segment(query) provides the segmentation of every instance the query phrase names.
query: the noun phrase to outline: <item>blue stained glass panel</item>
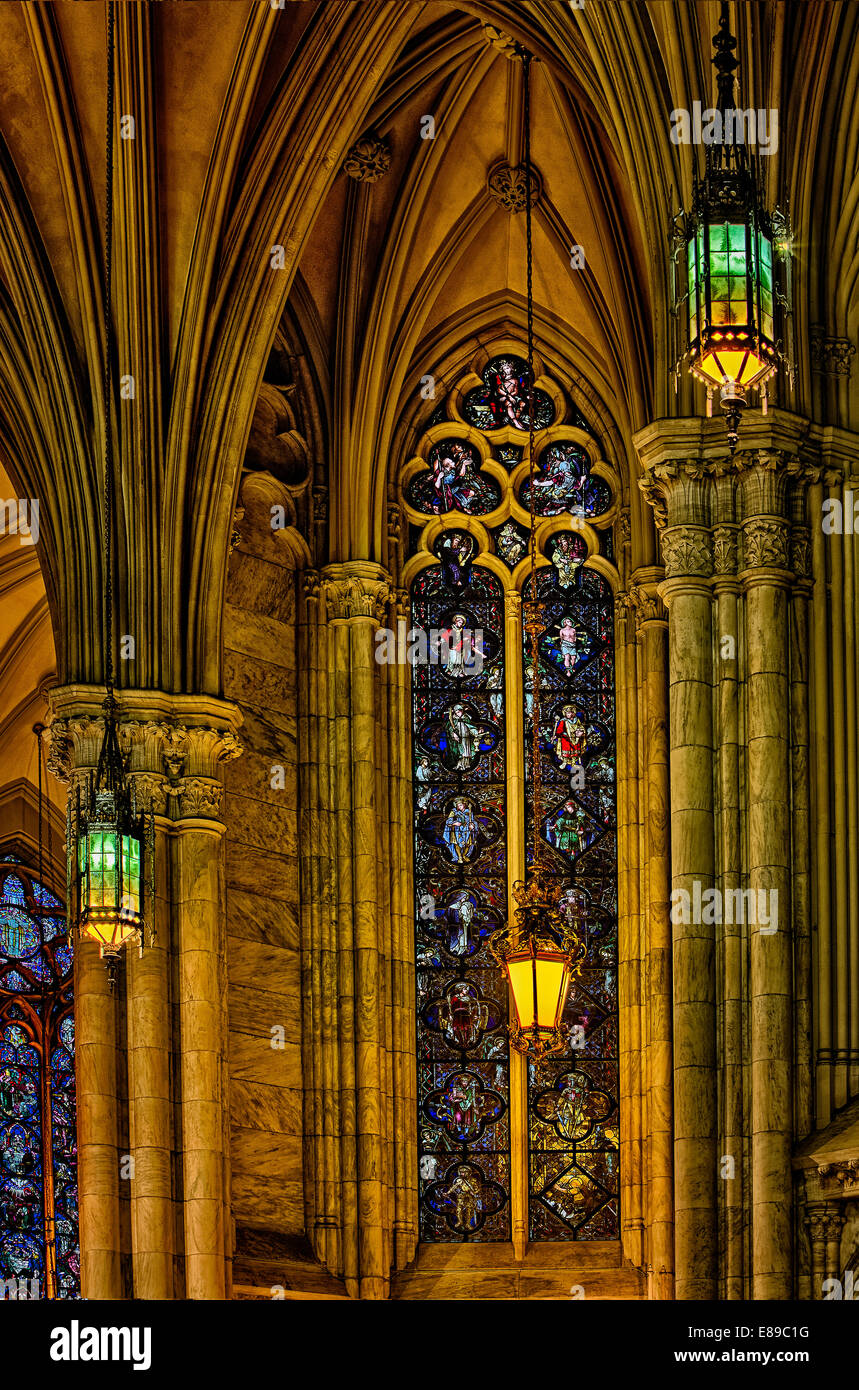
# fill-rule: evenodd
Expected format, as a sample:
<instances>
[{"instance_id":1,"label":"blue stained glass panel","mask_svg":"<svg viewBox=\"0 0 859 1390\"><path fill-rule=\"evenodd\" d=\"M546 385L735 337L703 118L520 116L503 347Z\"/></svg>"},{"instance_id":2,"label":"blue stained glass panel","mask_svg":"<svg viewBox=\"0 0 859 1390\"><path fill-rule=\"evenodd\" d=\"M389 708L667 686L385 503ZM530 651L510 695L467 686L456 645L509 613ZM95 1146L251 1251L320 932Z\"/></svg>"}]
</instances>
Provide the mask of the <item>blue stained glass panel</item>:
<instances>
[{"instance_id":1,"label":"blue stained glass panel","mask_svg":"<svg viewBox=\"0 0 859 1390\"><path fill-rule=\"evenodd\" d=\"M559 879L566 885L561 906L570 926L588 941L584 966L571 987L563 1021L569 1039L565 1052L528 1065L529 1163L529 1240L619 1239L618 1181L617 886L613 600L608 582L592 570L578 568L571 583L562 584L558 568L545 568L538 573L538 594L543 606L544 628L538 643L538 678L540 689L540 753L543 794L540 832ZM528 839L532 845L532 744L534 675L529 638L523 633Z\"/></svg>"},{"instance_id":2,"label":"blue stained glass panel","mask_svg":"<svg viewBox=\"0 0 859 1390\"><path fill-rule=\"evenodd\" d=\"M66 940L62 903L15 859L4 856L0 873L0 1279L17 1281L17 1298L80 1298L77 1196L77 1151L75 1117L74 1035L72 1014L72 951Z\"/></svg>"},{"instance_id":3,"label":"blue stained glass panel","mask_svg":"<svg viewBox=\"0 0 859 1390\"><path fill-rule=\"evenodd\" d=\"M509 1062L506 983L487 946L506 909L505 758L503 667L504 605L501 583L480 566L460 563L469 550L448 532L435 549L442 562L421 572L412 589L412 623L430 634L426 650L439 656L413 669L413 715L415 738L415 886L418 1041L418 1113L421 1240L432 1242L509 1240L510 1232ZM456 641L437 642L432 634L468 632L482 659L470 663L459 660Z\"/></svg>"}]
</instances>

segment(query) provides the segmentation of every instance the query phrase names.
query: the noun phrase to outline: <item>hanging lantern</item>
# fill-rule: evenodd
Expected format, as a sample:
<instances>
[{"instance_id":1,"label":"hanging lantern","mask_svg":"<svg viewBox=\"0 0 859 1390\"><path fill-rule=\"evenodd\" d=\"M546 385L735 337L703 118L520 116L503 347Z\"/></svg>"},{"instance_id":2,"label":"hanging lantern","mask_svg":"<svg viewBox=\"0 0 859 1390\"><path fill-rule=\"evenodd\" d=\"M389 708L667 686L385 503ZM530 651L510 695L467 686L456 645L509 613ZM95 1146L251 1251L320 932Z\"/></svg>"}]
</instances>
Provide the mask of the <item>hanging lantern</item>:
<instances>
[{"instance_id":1,"label":"hanging lantern","mask_svg":"<svg viewBox=\"0 0 859 1390\"><path fill-rule=\"evenodd\" d=\"M760 389L765 412L767 403L766 383L776 372L782 355L774 333L774 307L776 300L786 303L775 285L776 231L780 241L786 225L781 214L768 214L761 203L756 176L743 141L707 145L704 178L695 180L692 213L682 219L682 239L685 264L685 285L682 296L687 304L688 349L684 356L692 375L706 386L709 415L716 390L726 419L730 452L736 449L740 417L748 402L747 392ZM719 32L714 39L721 126L723 136L733 129L740 114L734 111L735 38L730 34L727 7L723 6Z\"/></svg>"},{"instance_id":2,"label":"hanging lantern","mask_svg":"<svg viewBox=\"0 0 859 1390\"><path fill-rule=\"evenodd\" d=\"M122 946L134 941L143 950L144 900L143 867L148 865L150 876L154 867L154 819L151 809L148 815L137 811L133 782L129 787L117 734L116 703L111 691L104 703L105 729L96 773L87 780L82 801L80 787L67 812L68 882L70 921L76 923L80 939L95 941L107 961L112 983ZM154 902L154 885L150 883L150 908Z\"/></svg>"},{"instance_id":3,"label":"hanging lantern","mask_svg":"<svg viewBox=\"0 0 859 1390\"><path fill-rule=\"evenodd\" d=\"M104 734L95 775L88 778L82 799L80 786L67 808L67 865L69 926L76 925L80 939L95 941L107 963L111 990L114 986L119 956L125 944L136 941L142 954L144 918L144 865L150 875L150 943L154 936L154 813L137 813L134 784L129 785L117 733L117 706L113 691L113 619L112 554L114 489L113 446L109 406L112 396L112 285L110 249L112 244L115 47L114 0L109 0L107 11L106 191L104 283L104 460L105 472L104 505L103 621L106 698L104 702Z\"/></svg>"},{"instance_id":4,"label":"hanging lantern","mask_svg":"<svg viewBox=\"0 0 859 1390\"><path fill-rule=\"evenodd\" d=\"M558 902L564 888L555 879L552 867L544 859L531 866L531 875L527 882L514 885L514 896L517 902L513 926L502 928L492 936L491 945L496 958L505 968L513 997L517 1017L510 1027L511 1045L537 1060L566 1047L567 1035L562 1026L562 1018L572 980L579 970L586 954L586 942L582 936L573 934L559 911Z\"/></svg>"}]
</instances>

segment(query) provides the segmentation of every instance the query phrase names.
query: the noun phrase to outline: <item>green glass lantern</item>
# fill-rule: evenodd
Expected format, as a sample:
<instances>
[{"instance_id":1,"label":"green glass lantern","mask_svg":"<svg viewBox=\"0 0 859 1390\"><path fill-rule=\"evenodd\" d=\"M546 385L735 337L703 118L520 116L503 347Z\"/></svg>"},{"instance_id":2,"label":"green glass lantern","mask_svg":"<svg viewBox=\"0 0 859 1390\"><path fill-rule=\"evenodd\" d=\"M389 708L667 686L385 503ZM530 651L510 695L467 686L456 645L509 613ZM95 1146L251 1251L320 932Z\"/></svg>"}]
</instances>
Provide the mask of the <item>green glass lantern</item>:
<instances>
[{"instance_id":1,"label":"green glass lantern","mask_svg":"<svg viewBox=\"0 0 859 1390\"><path fill-rule=\"evenodd\" d=\"M685 300L689 346L683 358L694 378L706 385L709 415L716 390L726 419L730 452L737 446L739 419L748 402L747 392L759 389L765 413L767 406L767 384L777 371L782 354L775 337L775 303L787 303L775 285L777 235L781 240L787 227L782 214L768 214L761 202L755 173L744 142L707 145L704 178L695 180L692 211L683 221L685 280L680 297ZM719 33L713 38L723 133L734 124L733 98L736 39L730 34L727 7L723 6Z\"/></svg>"},{"instance_id":2,"label":"green glass lantern","mask_svg":"<svg viewBox=\"0 0 859 1390\"><path fill-rule=\"evenodd\" d=\"M107 961L113 982L118 957L126 944L137 943L142 953L144 918L144 865L152 872L154 864L154 814L138 813L133 782L129 785L117 735L116 703L111 690L104 703L105 729L96 772L86 783L83 799L79 787L74 803L69 802L67 830L69 903L80 939L94 941ZM154 902L154 885L150 883L150 910Z\"/></svg>"}]
</instances>

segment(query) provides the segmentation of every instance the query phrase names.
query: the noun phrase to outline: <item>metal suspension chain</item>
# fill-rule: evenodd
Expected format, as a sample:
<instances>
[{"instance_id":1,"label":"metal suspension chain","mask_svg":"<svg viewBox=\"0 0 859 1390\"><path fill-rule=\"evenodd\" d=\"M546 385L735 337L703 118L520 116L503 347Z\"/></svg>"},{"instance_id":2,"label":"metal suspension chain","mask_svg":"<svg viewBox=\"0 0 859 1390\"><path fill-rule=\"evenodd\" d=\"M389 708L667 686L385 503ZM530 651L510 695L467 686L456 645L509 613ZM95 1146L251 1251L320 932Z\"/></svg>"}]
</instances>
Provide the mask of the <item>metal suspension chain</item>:
<instances>
[{"instance_id":1,"label":"metal suspension chain","mask_svg":"<svg viewBox=\"0 0 859 1390\"><path fill-rule=\"evenodd\" d=\"M114 0L107 0L107 90L106 113L106 190L104 284L104 344L105 352L103 389L104 411L104 589L103 634L105 681L108 698L112 699L114 669L113 665L112 524L113 495L112 386L112 246L113 224L113 136L114 114Z\"/></svg>"},{"instance_id":2,"label":"metal suspension chain","mask_svg":"<svg viewBox=\"0 0 859 1390\"><path fill-rule=\"evenodd\" d=\"M539 857L539 835L541 815L540 718L538 619L536 525L536 504L534 443L535 423L534 392L534 334L533 279L531 123L530 102L530 65L533 57L528 51L522 51L523 71L524 154L526 181L525 210L526 234L527 361L528 373L528 440L530 529L529 542L530 564L530 600L528 616L531 661L532 721L533 864L536 869Z\"/></svg>"}]
</instances>

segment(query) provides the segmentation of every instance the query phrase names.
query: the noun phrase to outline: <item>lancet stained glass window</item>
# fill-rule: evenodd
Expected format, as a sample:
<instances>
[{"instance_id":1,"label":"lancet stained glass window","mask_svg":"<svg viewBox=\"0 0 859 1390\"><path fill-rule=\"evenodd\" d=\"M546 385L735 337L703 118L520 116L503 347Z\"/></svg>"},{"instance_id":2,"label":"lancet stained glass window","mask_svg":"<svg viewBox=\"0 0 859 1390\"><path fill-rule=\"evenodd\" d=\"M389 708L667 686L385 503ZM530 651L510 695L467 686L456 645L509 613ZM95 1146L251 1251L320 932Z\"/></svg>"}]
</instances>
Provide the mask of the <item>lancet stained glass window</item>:
<instances>
[{"instance_id":1,"label":"lancet stained glass window","mask_svg":"<svg viewBox=\"0 0 859 1390\"><path fill-rule=\"evenodd\" d=\"M528 429L528 375L523 358L500 353L490 359L479 380L451 393L431 415L419 461L411 462L403 489L412 555L432 555L412 583L412 622L425 654L413 666L416 933L421 1240L509 1240L514 1210L528 1213L528 1240L618 1239L617 901L613 599L609 582L587 564L589 552L611 558L613 493L607 478L592 468L600 450L579 410L557 388L535 389L535 511L541 522L539 593L547 608L539 661L545 818L541 830L564 888L563 909L587 938L587 957L566 1005L567 1050L541 1063L511 1067L507 1036L507 984L486 943L508 912L510 883L524 872L531 799L530 732L534 675L525 641L505 645L505 614L520 613L527 559L530 492L524 436ZM510 1147L528 1139L528 1193L513 1188ZM527 1136L510 1134L511 1093L527 1123ZM526 823L506 825L511 804ZM505 702L507 687L517 691L515 712ZM525 776L525 797L507 790Z\"/></svg>"},{"instance_id":2,"label":"lancet stained glass window","mask_svg":"<svg viewBox=\"0 0 859 1390\"><path fill-rule=\"evenodd\" d=\"M0 857L0 1278L9 1297L74 1299L80 1296L78 1238L72 961L62 903L12 855Z\"/></svg>"},{"instance_id":3,"label":"lancet stained glass window","mask_svg":"<svg viewBox=\"0 0 859 1390\"><path fill-rule=\"evenodd\" d=\"M572 983L564 1017L569 1039L565 1054L528 1063L530 1239L618 1239L617 861L616 856L613 597L607 581L590 569L581 569L565 584L563 570L555 567L538 570L537 589L546 625L539 641L539 672L541 715L542 822L540 829L560 879L567 884L561 907L577 935L586 932L587 954L582 970ZM528 804L528 846L532 845L531 738L534 679L529 641L523 632L524 686Z\"/></svg>"},{"instance_id":4,"label":"lancet stained glass window","mask_svg":"<svg viewBox=\"0 0 859 1390\"><path fill-rule=\"evenodd\" d=\"M428 660L414 666L413 695L415 778L419 1104L421 1235L425 1241L510 1239L509 1049L506 1033L506 987L487 945L506 908L505 759L503 671L504 598L499 581L471 561L475 542L464 532L446 533L435 549L441 562L421 572L413 587L413 626L428 636Z\"/></svg>"}]
</instances>

